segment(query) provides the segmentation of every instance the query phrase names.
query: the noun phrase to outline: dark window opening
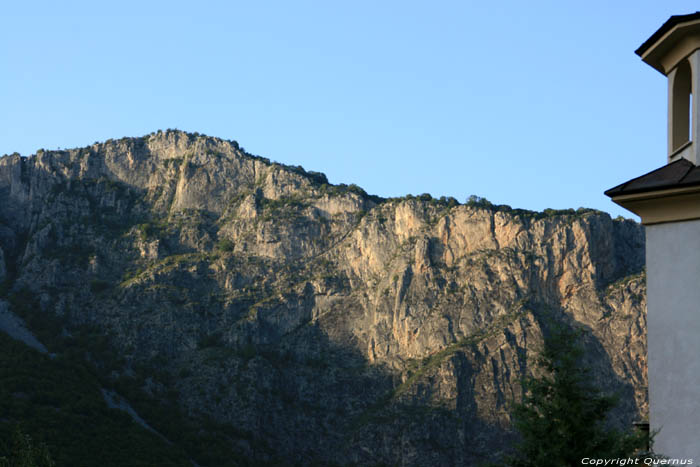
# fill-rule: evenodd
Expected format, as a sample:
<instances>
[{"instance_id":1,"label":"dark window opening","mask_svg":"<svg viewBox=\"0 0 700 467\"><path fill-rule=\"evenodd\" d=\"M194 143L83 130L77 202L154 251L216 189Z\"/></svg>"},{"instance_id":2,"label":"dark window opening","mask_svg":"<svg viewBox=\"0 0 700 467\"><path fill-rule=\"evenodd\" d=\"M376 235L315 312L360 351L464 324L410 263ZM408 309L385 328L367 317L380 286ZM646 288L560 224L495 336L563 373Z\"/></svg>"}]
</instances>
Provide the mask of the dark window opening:
<instances>
[{"instance_id":1,"label":"dark window opening","mask_svg":"<svg viewBox=\"0 0 700 467\"><path fill-rule=\"evenodd\" d=\"M672 132L671 137L673 152L691 140L692 110L691 70L688 61L685 60L678 65L674 78L672 94L673 103L672 114Z\"/></svg>"}]
</instances>

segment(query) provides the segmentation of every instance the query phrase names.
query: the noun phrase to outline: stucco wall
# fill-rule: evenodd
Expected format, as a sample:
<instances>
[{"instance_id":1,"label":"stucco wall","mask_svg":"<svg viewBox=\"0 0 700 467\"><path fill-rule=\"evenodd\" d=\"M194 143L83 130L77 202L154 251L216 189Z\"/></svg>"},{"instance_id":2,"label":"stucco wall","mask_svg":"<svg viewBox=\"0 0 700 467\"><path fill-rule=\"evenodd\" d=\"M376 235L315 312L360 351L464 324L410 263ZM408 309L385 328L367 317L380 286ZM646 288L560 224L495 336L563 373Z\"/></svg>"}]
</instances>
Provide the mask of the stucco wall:
<instances>
[{"instance_id":1,"label":"stucco wall","mask_svg":"<svg viewBox=\"0 0 700 467\"><path fill-rule=\"evenodd\" d=\"M700 220L646 226L646 247L648 294L648 345L650 420L652 430L660 430L655 440L655 451L673 458L692 458L695 466L700 463Z\"/></svg>"}]
</instances>

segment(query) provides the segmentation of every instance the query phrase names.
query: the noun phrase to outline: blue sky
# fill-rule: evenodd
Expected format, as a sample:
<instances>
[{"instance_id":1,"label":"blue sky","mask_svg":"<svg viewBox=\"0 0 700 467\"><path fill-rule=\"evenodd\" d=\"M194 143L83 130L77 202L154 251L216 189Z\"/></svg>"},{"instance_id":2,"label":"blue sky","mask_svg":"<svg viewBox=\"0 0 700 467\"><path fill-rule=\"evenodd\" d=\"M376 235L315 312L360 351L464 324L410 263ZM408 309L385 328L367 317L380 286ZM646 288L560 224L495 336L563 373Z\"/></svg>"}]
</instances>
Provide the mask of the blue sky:
<instances>
[{"instance_id":1,"label":"blue sky","mask_svg":"<svg viewBox=\"0 0 700 467\"><path fill-rule=\"evenodd\" d=\"M0 154L82 146L111 138L142 135L158 129L177 128L238 141L247 151L279 161L326 173L332 183L355 183L380 196L429 193L464 200L473 193L500 204L529 209L591 207L632 217L601 194L606 189L666 163L666 78L640 61L633 51L671 15L695 12L699 4L690 1L488 2L454 1L300 1L290 2L110 2L5 2L0 20Z\"/></svg>"}]
</instances>

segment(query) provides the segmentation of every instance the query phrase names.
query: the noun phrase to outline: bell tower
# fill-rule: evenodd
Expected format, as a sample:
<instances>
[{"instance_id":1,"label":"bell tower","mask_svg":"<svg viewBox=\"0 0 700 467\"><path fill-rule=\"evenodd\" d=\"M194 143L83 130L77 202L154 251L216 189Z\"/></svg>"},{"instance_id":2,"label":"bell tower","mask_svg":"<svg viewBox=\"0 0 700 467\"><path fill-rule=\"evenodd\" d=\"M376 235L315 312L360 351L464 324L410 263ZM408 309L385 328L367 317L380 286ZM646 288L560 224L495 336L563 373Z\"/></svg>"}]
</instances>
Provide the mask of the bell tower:
<instances>
[{"instance_id":1,"label":"bell tower","mask_svg":"<svg viewBox=\"0 0 700 467\"><path fill-rule=\"evenodd\" d=\"M692 98L700 93L700 15L696 14L673 16L669 20L635 51L645 62L666 76L668 81L668 163L683 158L697 165L700 161L700 124L698 98Z\"/></svg>"},{"instance_id":2,"label":"bell tower","mask_svg":"<svg viewBox=\"0 0 700 467\"><path fill-rule=\"evenodd\" d=\"M700 461L700 328L700 166L700 124L698 98L700 91L700 11L693 14L673 16L635 51L644 61L668 78L668 146L666 165L608 190L606 194L616 203L640 216L646 235L647 313L647 334L650 425L652 431L658 431L654 445L656 452L675 459L692 459L696 463Z\"/></svg>"}]
</instances>

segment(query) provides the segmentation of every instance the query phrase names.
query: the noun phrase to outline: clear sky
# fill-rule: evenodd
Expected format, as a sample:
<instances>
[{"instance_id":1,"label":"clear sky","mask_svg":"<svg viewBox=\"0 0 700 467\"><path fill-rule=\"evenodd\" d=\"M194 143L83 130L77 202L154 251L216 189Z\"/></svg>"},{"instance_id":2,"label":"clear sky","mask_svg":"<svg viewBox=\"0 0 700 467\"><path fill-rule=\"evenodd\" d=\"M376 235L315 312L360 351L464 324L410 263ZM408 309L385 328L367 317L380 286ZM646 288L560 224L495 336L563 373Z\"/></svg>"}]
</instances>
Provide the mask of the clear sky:
<instances>
[{"instance_id":1,"label":"clear sky","mask_svg":"<svg viewBox=\"0 0 700 467\"><path fill-rule=\"evenodd\" d=\"M428 193L455 197L462 202L473 193L495 202L530 209L591 207L632 217L601 194L604 190L666 163L666 78L643 62L632 52L670 16L700 10L698 1L650 0L530 1L341 1L99 2L93 1L4 2L0 14L0 154L82 146L112 138L143 135L158 129L174 128L237 140L247 151L276 161L326 173L332 183L357 183L370 193L385 196Z\"/></svg>"}]
</instances>

